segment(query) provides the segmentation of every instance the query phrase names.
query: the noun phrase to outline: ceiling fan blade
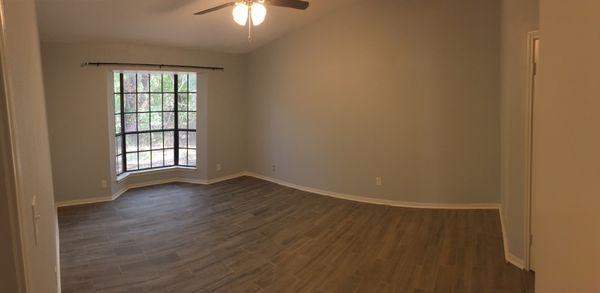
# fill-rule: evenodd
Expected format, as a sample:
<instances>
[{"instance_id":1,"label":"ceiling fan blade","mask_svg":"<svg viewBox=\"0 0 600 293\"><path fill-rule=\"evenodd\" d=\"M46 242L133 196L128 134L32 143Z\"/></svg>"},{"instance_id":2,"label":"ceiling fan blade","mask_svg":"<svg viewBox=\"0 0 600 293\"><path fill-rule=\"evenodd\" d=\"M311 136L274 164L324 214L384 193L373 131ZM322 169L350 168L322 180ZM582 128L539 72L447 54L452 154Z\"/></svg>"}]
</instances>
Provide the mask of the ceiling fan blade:
<instances>
[{"instance_id":1,"label":"ceiling fan blade","mask_svg":"<svg viewBox=\"0 0 600 293\"><path fill-rule=\"evenodd\" d=\"M200 15L208 13L215 11L235 5L235 2L230 2L218 6L201 11L194 14L195 15Z\"/></svg>"},{"instance_id":2,"label":"ceiling fan blade","mask_svg":"<svg viewBox=\"0 0 600 293\"><path fill-rule=\"evenodd\" d=\"M297 9L304 10L308 8L309 6L309 2L305 1L297 0L266 0L265 3L269 5L283 7Z\"/></svg>"}]
</instances>

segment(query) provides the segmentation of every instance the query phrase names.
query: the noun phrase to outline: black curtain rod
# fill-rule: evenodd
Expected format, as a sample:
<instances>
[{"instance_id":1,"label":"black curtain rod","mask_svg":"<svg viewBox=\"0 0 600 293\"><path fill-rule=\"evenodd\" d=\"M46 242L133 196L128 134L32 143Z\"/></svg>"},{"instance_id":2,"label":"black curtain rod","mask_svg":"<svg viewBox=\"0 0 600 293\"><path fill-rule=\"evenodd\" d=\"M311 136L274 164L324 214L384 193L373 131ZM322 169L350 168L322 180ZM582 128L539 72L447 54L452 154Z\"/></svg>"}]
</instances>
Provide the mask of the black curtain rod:
<instances>
[{"instance_id":1,"label":"black curtain rod","mask_svg":"<svg viewBox=\"0 0 600 293\"><path fill-rule=\"evenodd\" d=\"M198 66L182 65L160 64L135 63L128 63L106 62L85 62L81 64L82 67L89 66L133 66L157 67L160 68L166 67L171 68L180 68L197 69L201 69L217 71L224 71L224 67L214 67Z\"/></svg>"}]
</instances>

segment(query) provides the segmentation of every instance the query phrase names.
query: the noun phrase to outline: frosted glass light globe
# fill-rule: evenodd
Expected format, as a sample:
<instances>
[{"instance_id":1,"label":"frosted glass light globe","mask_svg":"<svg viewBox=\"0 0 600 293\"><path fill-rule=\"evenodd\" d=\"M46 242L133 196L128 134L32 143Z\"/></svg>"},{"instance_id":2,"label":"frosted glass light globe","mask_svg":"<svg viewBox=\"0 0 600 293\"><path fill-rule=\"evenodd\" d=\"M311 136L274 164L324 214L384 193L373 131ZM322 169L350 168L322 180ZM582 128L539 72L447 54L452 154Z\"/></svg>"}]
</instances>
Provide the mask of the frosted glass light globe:
<instances>
[{"instance_id":1,"label":"frosted glass light globe","mask_svg":"<svg viewBox=\"0 0 600 293\"><path fill-rule=\"evenodd\" d=\"M235 22L241 26L245 26L248 20L248 9L249 9L248 5L247 5L243 3L237 3L234 8L232 12L233 18Z\"/></svg>"},{"instance_id":2,"label":"frosted glass light globe","mask_svg":"<svg viewBox=\"0 0 600 293\"><path fill-rule=\"evenodd\" d=\"M264 5L260 3L254 2L251 7L251 12L252 22L254 26L257 26L263 23L266 17L267 13L267 11Z\"/></svg>"}]
</instances>

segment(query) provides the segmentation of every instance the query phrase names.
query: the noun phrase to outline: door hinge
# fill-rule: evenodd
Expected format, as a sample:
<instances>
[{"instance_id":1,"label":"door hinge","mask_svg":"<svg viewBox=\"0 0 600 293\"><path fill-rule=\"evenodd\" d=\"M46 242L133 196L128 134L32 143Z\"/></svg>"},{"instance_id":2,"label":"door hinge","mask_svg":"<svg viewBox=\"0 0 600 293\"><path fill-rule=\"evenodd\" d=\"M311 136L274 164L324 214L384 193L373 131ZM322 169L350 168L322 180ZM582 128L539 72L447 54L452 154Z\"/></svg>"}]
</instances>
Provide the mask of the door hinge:
<instances>
[{"instance_id":1,"label":"door hinge","mask_svg":"<svg viewBox=\"0 0 600 293\"><path fill-rule=\"evenodd\" d=\"M529 241L530 239L530 241L529 245L532 246L533 244L533 236L531 233L530 237Z\"/></svg>"}]
</instances>

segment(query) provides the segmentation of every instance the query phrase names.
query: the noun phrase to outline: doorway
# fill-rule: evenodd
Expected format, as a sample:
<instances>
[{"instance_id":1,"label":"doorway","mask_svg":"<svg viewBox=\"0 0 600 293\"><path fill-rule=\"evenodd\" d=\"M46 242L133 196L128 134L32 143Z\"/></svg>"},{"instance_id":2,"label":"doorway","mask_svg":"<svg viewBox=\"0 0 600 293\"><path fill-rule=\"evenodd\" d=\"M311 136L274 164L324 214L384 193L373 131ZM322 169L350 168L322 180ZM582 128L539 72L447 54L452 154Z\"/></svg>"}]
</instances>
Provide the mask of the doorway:
<instances>
[{"instance_id":1,"label":"doorway","mask_svg":"<svg viewBox=\"0 0 600 293\"><path fill-rule=\"evenodd\" d=\"M534 103L536 99L538 79L538 71L540 59L540 38L538 30L528 33L528 82L527 104L525 113L526 117L525 134L525 190L525 226L524 233L526 258L525 256L525 270L535 270L535 246L534 237L536 229L536 224L534 215L535 207L535 197L533 193L532 178L534 168L533 155L533 115Z\"/></svg>"}]
</instances>

